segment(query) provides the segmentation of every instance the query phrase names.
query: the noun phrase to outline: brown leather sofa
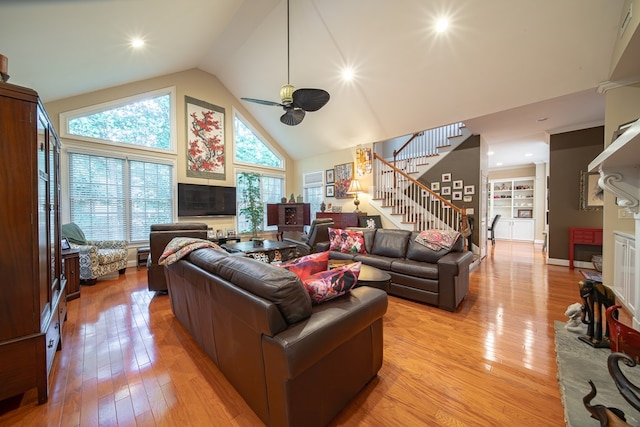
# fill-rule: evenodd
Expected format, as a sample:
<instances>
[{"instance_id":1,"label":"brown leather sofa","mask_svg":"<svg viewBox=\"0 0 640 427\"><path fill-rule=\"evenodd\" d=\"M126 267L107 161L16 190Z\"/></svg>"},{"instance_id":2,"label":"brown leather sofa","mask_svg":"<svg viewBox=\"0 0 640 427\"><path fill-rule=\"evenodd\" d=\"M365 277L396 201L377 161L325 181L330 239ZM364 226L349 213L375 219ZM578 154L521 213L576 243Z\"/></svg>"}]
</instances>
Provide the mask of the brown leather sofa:
<instances>
[{"instance_id":1,"label":"brown leather sofa","mask_svg":"<svg viewBox=\"0 0 640 427\"><path fill-rule=\"evenodd\" d=\"M367 254L342 253L335 251L330 251L330 259L352 259L388 272L391 276L389 294L430 304L449 311L455 311L468 292L469 284L469 268L473 258L472 252L464 251L464 239L459 237L449 252L443 249L435 251L415 241L418 232L395 229L372 229L350 228L352 230L362 230ZM329 243L318 244L318 251L329 250Z\"/></svg>"},{"instance_id":2,"label":"brown leather sofa","mask_svg":"<svg viewBox=\"0 0 640 427\"><path fill-rule=\"evenodd\" d=\"M353 289L347 294L313 307L310 298L297 276L288 270L250 258L233 256L210 247L193 252L181 260L165 267L171 308L175 315L262 421L269 426L324 426L377 375L383 361L383 331L382 320L387 308L387 294L379 289L364 286Z\"/></svg>"},{"instance_id":3,"label":"brown leather sofa","mask_svg":"<svg viewBox=\"0 0 640 427\"><path fill-rule=\"evenodd\" d=\"M168 223L164 224L155 224L151 225L149 238L150 244L150 252L147 264L148 286L148 290L162 292L167 291L163 266L158 265L158 261L168 243L175 237L189 237L207 239L208 226L204 223Z\"/></svg>"}]
</instances>

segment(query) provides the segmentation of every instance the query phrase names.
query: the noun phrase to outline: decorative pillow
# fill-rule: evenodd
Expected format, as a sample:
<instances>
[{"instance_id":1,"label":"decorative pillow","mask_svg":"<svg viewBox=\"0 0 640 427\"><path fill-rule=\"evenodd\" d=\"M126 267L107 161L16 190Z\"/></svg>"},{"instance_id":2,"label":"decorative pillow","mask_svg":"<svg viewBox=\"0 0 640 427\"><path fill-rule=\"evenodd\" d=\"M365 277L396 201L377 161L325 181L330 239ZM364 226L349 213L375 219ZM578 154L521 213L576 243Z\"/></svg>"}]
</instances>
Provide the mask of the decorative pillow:
<instances>
[{"instance_id":1,"label":"decorative pillow","mask_svg":"<svg viewBox=\"0 0 640 427\"><path fill-rule=\"evenodd\" d=\"M328 228L330 243L330 250L338 251L344 253L359 253L366 254L367 252L365 246L364 236L362 231L355 231L339 229Z\"/></svg>"},{"instance_id":2,"label":"decorative pillow","mask_svg":"<svg viewBox=\"0 0 640 427\"><path fill-rule=\"evenodd\" d=\"M319 272L328 270L329 252L325 251L308 255L280 264L280 266L294 273L302 280L306 279L310 276Z\"/></svg>"},{"instance_id":3,"label":"decorative pillow","mask_svg":"<svg viewBox=\"0 0 640 427\"><path fill-rule=\"evenodd\" d=\"M342 230L329 227L328 230L330 245L329 250L332 251L337 251L339 252L341 250L342 242L341 234Z\"/></svg>"},{"instance_id":4,"label":"decorative pillow","mask_svg":"<svg viewBox=\"0 0 640 427\"><path fill-rule=\"evenodd\" d=\"M327 271L317 273L303 280L303 285L309 294L314 305L333 299L346 293L356 285L359 275L361 266L361 262L349 264Z\"/></svg>"}]
</instances>

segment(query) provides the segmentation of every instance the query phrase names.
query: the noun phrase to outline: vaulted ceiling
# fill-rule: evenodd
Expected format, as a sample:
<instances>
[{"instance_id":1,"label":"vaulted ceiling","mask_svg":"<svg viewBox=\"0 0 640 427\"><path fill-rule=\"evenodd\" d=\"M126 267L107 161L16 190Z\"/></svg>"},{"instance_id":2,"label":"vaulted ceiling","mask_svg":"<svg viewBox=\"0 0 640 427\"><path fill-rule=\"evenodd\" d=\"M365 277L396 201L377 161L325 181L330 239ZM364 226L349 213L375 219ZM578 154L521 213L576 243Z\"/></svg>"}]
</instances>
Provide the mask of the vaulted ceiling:
<instances>
[{"instance_id":1,"label":"vaulted ceiling","mask_svg":"<svg viewBox=\"0 0 640 427\"><path fill-rule=\"evenodd\" d=\"M496 152L508 152L507 146L525 142L546 150L547 133L603 124L604 96L595 92L598 85L609 79L613 48L619 32L624 0L396 0L290 0L290 83L297 87L323 88L331 94L331 101L320 111L309 113L301 124L292 128L279 122L282 109L240 101L241 96L279 101L279 89L287 80L287 31L286 0L4 0L0 5L0 53L9 58L10 82L36 88L45 102L178 71L199 68L216 76L295 160L352 146L380 141L463 120L474 133L480 133ZM134 52L127 43L135 35L146 41L145 48ZM436 19L449 17L449 29L441 34L434 30ZM354 79L348 83L341 78L345 68L353 69ZM505 157L511 163L527 149L520 148Z\"/></svg>"}]
</instances>

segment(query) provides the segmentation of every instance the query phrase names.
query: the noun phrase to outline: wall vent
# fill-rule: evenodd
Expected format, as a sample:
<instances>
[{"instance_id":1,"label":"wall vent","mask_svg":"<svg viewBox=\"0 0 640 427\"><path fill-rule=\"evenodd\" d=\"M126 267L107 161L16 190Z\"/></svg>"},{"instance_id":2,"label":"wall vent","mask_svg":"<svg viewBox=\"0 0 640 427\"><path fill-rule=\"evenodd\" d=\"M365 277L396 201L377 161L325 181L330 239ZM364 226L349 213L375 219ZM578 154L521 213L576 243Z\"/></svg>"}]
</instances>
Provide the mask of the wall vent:
<instances>
[{"instance_id":1,"label":"wall vent","mask_svg":"<svg viewBox=\"0 0 640 427\"><path fill-rule=\"evenodd\" d=\"M629 4L629 8L624 17L621 24L620 29L620 37L622 38L623 35L631 20L632 16L632 4Z\"/></svg>"}]
</instances>

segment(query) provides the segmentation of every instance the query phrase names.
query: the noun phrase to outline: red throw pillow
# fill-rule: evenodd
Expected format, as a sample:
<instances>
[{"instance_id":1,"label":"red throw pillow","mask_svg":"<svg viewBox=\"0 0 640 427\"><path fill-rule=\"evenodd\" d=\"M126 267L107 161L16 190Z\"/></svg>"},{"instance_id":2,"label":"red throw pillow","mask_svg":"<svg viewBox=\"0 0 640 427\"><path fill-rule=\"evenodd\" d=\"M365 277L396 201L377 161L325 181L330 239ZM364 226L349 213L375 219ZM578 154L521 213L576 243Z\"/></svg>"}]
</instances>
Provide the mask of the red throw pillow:
<instances>
[{"instance_id":1,"label":"red throw pillow","mask_svg":"<svg viewBox=\"0 0 640 427\"><path fill-rule=\"evenodd\" d=\"M326 271L328 269L329 251L312 254L297 258L281 264L280 266L294 273L302 280L307 278L312 275L322 271Z\"/></svg>"},{"instance_id":2,"label":"red throw pillow","mask_svg":"<svg viewBox=\"0 0 640 427\"><path fill-rule=\"evenodd\" d=\"M355 231L339 229L328 228L330 243L330 250L346 253L360 253L365 254L366 252L363 231Z\"/></svg>"},{"instance_id":3,"label":"red throw pillow","mask_svg":"<svg viewBox=\"0 0 640 427\"><path fill-rule=\"evenodd\" d=\"M361 266L361 262L349 264L327 271L317 273L303 280L303 284L312 299L312 304L316 305L347 293L356 285L359 275Z\"/></svg>"},{"instance_id":4,"label":"red throw pillow","mask_svg":"<svg viewBox=\"0 0 640 427\"><path fill-rule=\"evenodd\" d=\"M330 245L330 246L329 250L334 251L338 251L338 253L341 249L342 243L341 232L344 230L340 229L337 229L329 227L328 230Z\"/></svg>"}]
</instances>

